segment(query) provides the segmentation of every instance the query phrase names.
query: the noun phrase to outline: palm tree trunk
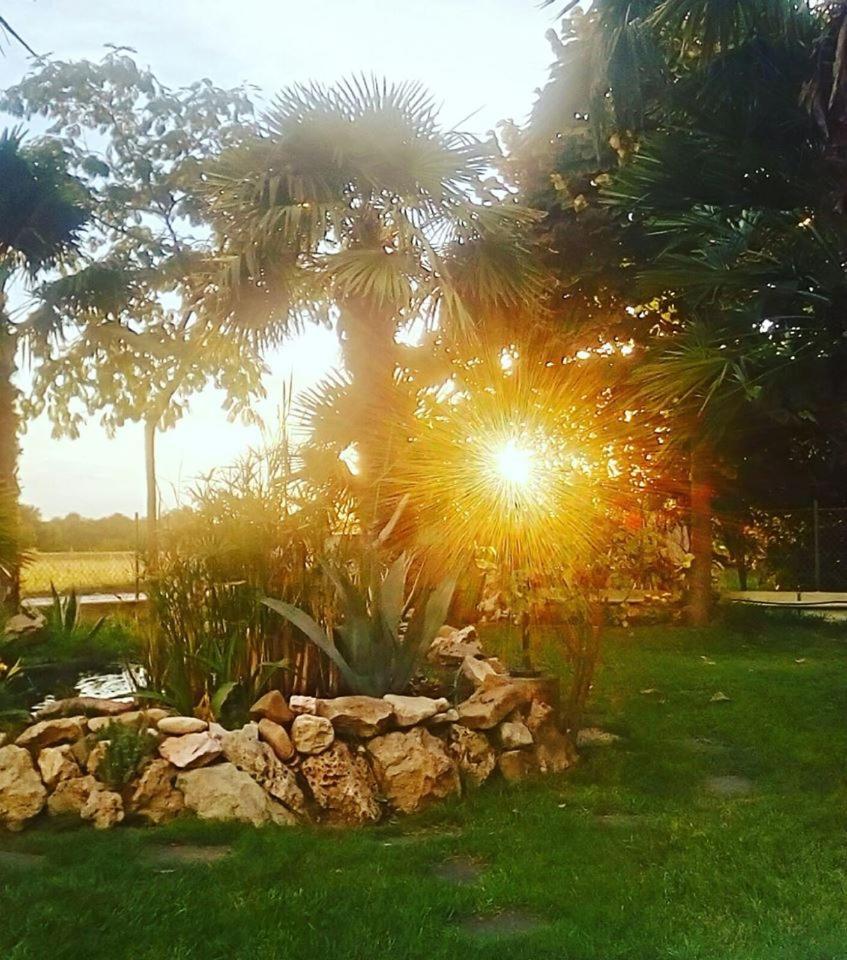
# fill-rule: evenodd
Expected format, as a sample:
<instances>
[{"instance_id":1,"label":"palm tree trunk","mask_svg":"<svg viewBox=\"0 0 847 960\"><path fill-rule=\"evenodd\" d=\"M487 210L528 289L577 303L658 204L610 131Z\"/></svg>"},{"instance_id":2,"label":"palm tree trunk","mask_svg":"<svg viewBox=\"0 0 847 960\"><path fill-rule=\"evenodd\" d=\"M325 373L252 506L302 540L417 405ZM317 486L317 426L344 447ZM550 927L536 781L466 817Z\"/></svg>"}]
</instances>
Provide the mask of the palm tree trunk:
<instances>
[{"instance_id":1,"label":"palm tree trunk","mask_svg":"<svg viewBox=\"0 0 847 960\"><path fill-rule=\"evenodd\" d=\"M345 364L352 381L352 404L357 432L359 504L363 532L376 534L390 517L392 507L382 495L382 483L387 473L391 457L392 419L397 406L394 378L396 364L395 323L393 315L371 308L365 303L346 304L341 321L342 345Z\"/></svg>"},{"instance_id":2,"label":"palm tree trunk","mask_svg":"<svg viewBox=\"0 0 847 960\"><path fill-rule=\"evenodd\" d=\"M0 522L3 526L2 535L3 546L0 561L7 572L6 598L15 608L20 602L19 488L17 472L19 451L18 436L17 391L12 381L16 368L17 338L5 315L5 296L0 290Z\"/></svg>"},{"instance_id":3,"label":"palm tree trunk","mask_svg":"<svg viewBox=\"0 0 847 960\"><path fill-rule=\"evenodd\" d=\"M712 450L706 442L699 441L692 446L690 464L690 542L693 559L689 580L689 598L688 615L690 623L695 626L703 626L709 623L712 603L712 588L711 579L713 552L712 513L713 490L712 467Z\"/></svg>"},{"instance_id":4,"label":"palm tree trunk","mask_svg":"<svg viewBox=\"0 0 847 960\"><path fill-rule=\"evenodd\" d=\"M146 490L147 511L146 516L146 545L147 569L149 573L155 572L158 565L158 505L156 475L155 447L157 420L148 418L144 423Z\"/></svg>"}]
</instances>

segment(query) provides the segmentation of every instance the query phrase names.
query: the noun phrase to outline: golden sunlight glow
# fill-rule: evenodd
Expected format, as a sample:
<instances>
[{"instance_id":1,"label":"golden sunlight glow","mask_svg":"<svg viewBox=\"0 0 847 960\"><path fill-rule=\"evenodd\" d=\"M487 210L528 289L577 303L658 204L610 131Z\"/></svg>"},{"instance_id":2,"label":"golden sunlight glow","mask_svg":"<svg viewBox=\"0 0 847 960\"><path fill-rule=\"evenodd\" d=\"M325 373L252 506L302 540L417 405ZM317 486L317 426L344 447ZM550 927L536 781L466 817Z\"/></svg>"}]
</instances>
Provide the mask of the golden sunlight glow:
<instances>
[{"instance_id":1,"label":"golden sunlight glow","mask_svg":"<svg viewBox=\"0 0 847 960\"><path fill-rule=\"evenodd\" d=\"M493 459L496 479L512 488L527 488L532 484L537 466L533 451L512 438L495 450Z\"/></svg>"}]
</instances>

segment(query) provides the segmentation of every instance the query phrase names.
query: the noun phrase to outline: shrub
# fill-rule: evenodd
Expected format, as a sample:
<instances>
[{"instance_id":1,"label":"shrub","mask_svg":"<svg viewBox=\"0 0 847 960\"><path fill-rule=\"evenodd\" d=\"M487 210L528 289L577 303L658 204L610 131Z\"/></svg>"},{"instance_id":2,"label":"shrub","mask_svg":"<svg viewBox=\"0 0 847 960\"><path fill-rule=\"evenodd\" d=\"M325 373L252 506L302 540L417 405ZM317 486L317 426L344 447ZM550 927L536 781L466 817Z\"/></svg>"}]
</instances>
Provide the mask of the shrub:
<instances>
[{"instance_id":1,"label":"shrub","mask_svg":"<svg viewBox=\"0 0 847 960\"><path fill-rule=\"evenodd\" d=\"M97 768L98 778L114 789L119 789L128 784L141 769L145 762L153 753L156 743L156 737L150 734L144 725L135 726L131 724L113 722L100 730L96 736L98 741L107 742L105 753Z\"/></svg>"}]
</instances>

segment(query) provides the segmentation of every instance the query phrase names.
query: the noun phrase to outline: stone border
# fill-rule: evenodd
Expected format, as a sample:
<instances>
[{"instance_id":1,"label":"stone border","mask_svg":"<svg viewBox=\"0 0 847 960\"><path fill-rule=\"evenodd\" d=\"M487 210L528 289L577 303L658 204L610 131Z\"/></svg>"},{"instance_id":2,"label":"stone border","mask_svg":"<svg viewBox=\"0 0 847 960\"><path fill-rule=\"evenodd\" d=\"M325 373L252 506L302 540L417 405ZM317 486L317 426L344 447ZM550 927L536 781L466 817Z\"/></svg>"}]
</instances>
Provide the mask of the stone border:
<instances>
[{"instance_id":1,"label":"stone border","mask_svg":"<svg viewBox=\"0 0 847 960\"><path fill-rule=\"evenodd\" d=\"M346 825L374 824L388 813L414 813L439 800L478 786L496 774L512 782L538 773L563 772L576 760L571 741L557 729L552 708L541 699L539 682L510 677L497 660L484 658L472 628L444 628L430 650L430 660L459 670L473 688L471 695L453 709L447 700L420 696L345 696L328 699L267 693L251 708L251 721L237 731L158 708L138 709L134 703L77 699L51 704L47 718L38 718L8 746L0 746L0 824L17 830L41 814L75 816L105 830L130 816L158 824L189 811L202 819L285 824L307 822ZM155 738L155 754L125 788L112 789L97 776L108 745L108 731L113 724L129 724Z\"/></svg>"}]
</instances>

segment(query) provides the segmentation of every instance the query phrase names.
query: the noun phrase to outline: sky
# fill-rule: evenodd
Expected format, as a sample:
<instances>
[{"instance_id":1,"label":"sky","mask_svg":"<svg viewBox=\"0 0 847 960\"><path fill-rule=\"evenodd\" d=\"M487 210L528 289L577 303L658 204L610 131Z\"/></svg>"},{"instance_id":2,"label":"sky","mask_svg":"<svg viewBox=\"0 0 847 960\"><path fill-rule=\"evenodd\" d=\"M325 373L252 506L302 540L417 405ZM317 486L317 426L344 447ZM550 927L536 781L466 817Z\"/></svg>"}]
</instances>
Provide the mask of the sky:
<instances>
[{"instance_id":1,"label":"sky","mask_svg":"<svg viewBox=\"0 0 847 960\"><path fill-rule=\"evenodd\" d=\"M0 12L37 52L61 59L100 58L106 44L126 45L167 84L177 86L208 75L220 87L249 81L268 95L292 82L311 80L330 82L363 71L392 79L422 81L442 105L441 120L483 135L503 119L523 120L546 76L550 55L544 33L553 23L551 12L535 0L319 0L148 0L142 4L118 0L0 0ZM43 417L29 423L22 439L20 474L23 502L37 506L46 518L74 511L94 517L119 512L144 514L143 429L131 424L110 439L94 420L77 440L53 440L49 421ZM189 413L176 428L158 437L158 480L164 507L184 502L194 479L234 460L249 447L264 442L260 428L229 422L220 407L221 397L211 390L196 396ZM313 384L341 362L333 332L312 329L269 355L268 398L258 411L272 433L283 386L290 378L296 391ZM0 58L0 88L17 82L28 68L26 53L10 43Z\"/></svg>"}]
</instances>

